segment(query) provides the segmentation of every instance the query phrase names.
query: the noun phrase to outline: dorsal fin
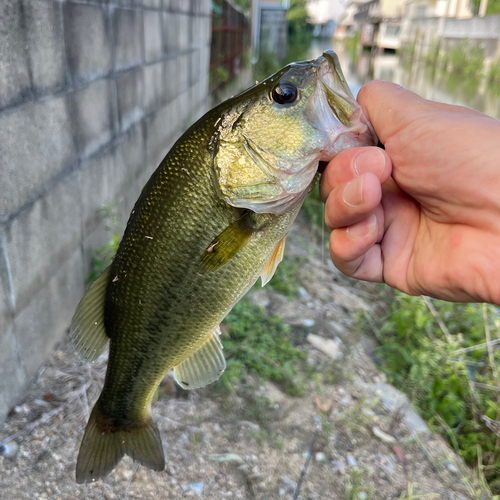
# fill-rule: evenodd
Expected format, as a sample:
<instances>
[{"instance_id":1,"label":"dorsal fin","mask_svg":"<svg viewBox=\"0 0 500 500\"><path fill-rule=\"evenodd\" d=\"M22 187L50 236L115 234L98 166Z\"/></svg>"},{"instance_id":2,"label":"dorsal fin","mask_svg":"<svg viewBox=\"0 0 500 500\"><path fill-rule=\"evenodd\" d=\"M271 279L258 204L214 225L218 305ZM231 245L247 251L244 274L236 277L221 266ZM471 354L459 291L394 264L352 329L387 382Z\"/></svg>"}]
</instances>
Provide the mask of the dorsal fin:
<instances>
[{"instance_id":1,"label":"dorsal fin","mask_svg":"<svg viewBox=\"0 0 500 500\"><path fill-rule=\"evenodd\" d=\"M104 303L110 267L108 267L94 282L89 288L78 306L72 321L69 335L73 342L75 350L83 361L92 362L100 355L109 339L106 333L104 325Z\"/></svg>"},{"instance_id":2,"label":"dorsal fin","mask_svg":"<svg viewBox=\"0 0 500 500\"><path fill-rule=\"evenodd\" d=\"M221 376L225 369L226 365L224 356L222 351L223 347L219 337L221 332L219 325L201 347L190 356L174 368L174 377L177 383L184 389L195 389L203 387L216 380Z\"/></svg>"},{"instance_id":3,"label":"dorsal fin","mask_svg":"<svg viewBox=\"0 0 500 500\"><path fill-rule=\"evenodd\" d=\"M274 249L269 260L264 267L261 273L262 286L264 286L270 281L274 274L280 262L282 261L284 253L286 238L286 234L278 243Z\"/></svg>"}]
</instances>

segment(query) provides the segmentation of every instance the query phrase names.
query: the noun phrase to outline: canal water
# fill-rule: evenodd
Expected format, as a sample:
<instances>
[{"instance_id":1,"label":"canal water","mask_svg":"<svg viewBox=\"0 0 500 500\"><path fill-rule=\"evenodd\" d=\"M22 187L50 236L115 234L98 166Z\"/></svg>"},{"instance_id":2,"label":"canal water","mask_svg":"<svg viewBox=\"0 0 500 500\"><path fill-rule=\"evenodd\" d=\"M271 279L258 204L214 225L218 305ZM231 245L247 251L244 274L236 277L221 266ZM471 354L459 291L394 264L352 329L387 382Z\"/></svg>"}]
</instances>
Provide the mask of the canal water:
<instances>
[{"instance_id":1,"label":"canal water","mask_svg":"<svg viewBox=\"0 0 500 500\"><path fill-rule=\"evenodd\" d=\"M362 85L371 80L378 79L394 82L417 93L425 98L445 103L466 106L500 119L500 86L488 83L484 77L467 77L430 66L421 61L403 61L398 54L372 54L368 52L353 51L341 42L337 43L327 39L314 39L309 51L310 58L316 58L325 50L331 48L338 54L345 77L354 95L358 92Z\"/></svg>"}]
</instances>

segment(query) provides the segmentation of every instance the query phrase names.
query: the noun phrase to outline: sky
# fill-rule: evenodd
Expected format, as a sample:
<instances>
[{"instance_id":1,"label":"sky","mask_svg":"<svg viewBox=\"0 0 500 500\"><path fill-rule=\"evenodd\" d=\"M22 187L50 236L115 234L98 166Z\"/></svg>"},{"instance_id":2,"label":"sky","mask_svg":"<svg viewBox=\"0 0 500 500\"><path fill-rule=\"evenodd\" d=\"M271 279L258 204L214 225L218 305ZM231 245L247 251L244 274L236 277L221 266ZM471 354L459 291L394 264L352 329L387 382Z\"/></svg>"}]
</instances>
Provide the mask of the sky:
<instances>
[{"instance_id":1,"label":"sky","mask_svg":"<svg viewBox=\"0 0 500 500\"><path fill-rule=\"evenodd\" d=\"M308 4L308 11L314 23L323 23L331 19L338 21L345 9L345 7L350 0L310 0Z\"/></svg>"}]
</instances>

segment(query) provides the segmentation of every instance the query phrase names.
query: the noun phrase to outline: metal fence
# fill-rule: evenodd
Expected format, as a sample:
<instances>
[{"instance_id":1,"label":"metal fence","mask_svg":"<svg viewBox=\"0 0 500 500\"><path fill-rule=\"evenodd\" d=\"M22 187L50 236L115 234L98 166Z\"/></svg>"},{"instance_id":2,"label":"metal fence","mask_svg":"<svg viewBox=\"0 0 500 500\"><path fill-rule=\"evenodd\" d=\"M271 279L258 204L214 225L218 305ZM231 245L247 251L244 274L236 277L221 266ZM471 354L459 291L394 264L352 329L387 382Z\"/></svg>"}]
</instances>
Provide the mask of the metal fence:
<instances>
[{"instance_id":1,"label":"metal fence","mask_svg":"<svg viewBox=\"0 0 500 500\"><path fill-rule=\"evenodd\" d=\"M225 0L220 0L212 3L212 34L210 68L210 92L213 94L220 90L238 74L242 67L244 62L244 53L249 47L249 20L242 12Z\"/></svg>"}]
</instances>

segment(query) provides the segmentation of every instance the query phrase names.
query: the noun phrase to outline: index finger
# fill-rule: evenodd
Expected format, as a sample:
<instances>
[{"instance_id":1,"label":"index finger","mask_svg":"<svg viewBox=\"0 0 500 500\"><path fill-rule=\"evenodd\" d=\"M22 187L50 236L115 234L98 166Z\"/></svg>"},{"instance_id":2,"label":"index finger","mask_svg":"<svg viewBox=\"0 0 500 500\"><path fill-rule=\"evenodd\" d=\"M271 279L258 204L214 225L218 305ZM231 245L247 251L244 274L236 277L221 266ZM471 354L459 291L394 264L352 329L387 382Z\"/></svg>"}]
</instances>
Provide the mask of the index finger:
<instances>
[{"instance_id":1,"label":"index finger","mask_svg":"<svg viewBox=\"0 0 500 500\"><path fill-rule=\"evenodd\" d=\"M452 113L463 113L481 116L487 116L482 113L465 107L430 101L396 84L390 82L374 80L363 86L359 91L357 99L366 117L372 124L381 142L385 145L388 139L404 128L409 121L414 121L418 115L432 111L442 111Z\"/></svg>"},{"instance_id":2,"label":"index finger","mask_svg":"<svg viewBox=\"0 0 500 500\"><path fill-rule=\"evenodd\" d=\"M409 119L415 119L415 115L423 112L427 112L432 109L431 103L418 95L396 84L383 81L373 80L362 87L358 94L357 100L361 106L366 117L372 124L382 144L386 143L388 139L394 135L403 128Z\"/></svg>"}]
</instances>

